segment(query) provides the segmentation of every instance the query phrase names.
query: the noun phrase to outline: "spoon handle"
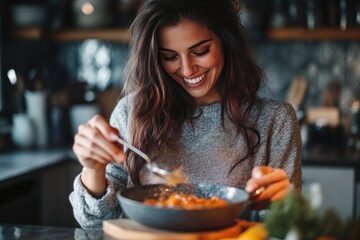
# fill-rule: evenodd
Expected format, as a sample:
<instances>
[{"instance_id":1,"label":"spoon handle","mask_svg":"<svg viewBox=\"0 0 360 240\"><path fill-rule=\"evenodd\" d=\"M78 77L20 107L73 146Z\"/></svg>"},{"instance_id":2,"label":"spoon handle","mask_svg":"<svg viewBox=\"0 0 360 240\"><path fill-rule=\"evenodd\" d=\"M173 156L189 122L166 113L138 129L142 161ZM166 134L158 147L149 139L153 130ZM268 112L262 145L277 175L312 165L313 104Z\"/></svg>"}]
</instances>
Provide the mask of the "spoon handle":
<instances>
[{"instance_id":1,"label":"spoon handle","mask_svg":"<svg viewBox=\"0 0 360 240\"><path fill-rule=\"evenodd\" d=\"M140 156L149 164L151 164L151 160L150 159L147 155L137 148L129 143L120 138L118 138L117 141L118 142L131 150Z\"/></svg>"}]
</instances>

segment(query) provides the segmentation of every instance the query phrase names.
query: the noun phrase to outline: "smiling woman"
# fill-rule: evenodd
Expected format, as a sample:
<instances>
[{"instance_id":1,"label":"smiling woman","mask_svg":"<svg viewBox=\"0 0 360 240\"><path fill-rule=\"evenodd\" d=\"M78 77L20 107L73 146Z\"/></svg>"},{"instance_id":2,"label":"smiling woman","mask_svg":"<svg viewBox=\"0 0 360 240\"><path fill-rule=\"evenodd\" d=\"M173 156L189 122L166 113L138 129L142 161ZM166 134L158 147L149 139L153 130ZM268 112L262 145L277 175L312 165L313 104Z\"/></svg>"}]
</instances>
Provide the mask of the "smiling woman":
<instances>
[{"instance_id":1,"label":"smiling woman","mask_svg":"<svg viewBox=\"0 0 360 240\"><path fill-rule=\"evenodd\" d=\"M258 91L264 79L263 72L257 64L247 41L246 33L239 17L241 6L238 0L194 0L190 1L176 0L143 0L130 29L130 52L125 71L125 82L124 97L117 104L110 118L110 122L98 115L81 125L75 136L73 149L83 168L82 173L75 179L74 190L70 197L75 216L82 226L88 228L99 228L104 220L118 217L129 209L125 206L120 206L116 199L116 193L136 185L154 185L162 182L154 178L145 166L146 162L139 156L115 142L120 137L142 151L163 170L172 171L181 167L191 184L216 184L245 189L251 196L250 211L242 216L247 219L258 220L263 210L267 210L270 202L283 198L288 193L291 182L297 192L301 190L300 134L295 112L291 105L284 102L260 98ZM260 194L253 194L256 189L264 189Z\"/></svg>"}]
</instances>

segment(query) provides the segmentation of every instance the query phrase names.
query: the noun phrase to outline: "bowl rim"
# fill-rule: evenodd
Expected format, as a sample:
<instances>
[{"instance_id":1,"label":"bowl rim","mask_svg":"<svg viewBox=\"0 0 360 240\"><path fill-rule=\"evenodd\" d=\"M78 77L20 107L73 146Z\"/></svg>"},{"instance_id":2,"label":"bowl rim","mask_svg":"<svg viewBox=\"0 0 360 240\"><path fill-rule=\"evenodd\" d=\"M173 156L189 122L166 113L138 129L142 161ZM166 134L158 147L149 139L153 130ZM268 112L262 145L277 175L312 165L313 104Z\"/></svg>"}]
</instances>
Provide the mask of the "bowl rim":
<instances>
[{"instance_id":1,"label":"bowl rim","mask_svg":"<svg viewBox=\"0 0 360 240\"><path fill-rule=\"evenodd\" d=\"M234 207L240 204L243 204L249 201L249 199L250 195L243 188L237 187L228 186L219 184L203 183L197 183L193 184L183 184L181 185L204 186L214 186L229 189L235 189L236 191L240 191L246 196L242 199L237 201L229 201L228 199L220 198L223 200L227 201L228 204L224 206L211 207L207 208L201 208L187 209L176 207L166 207L147 204L145 204L141 201L129 198L128 198L122 194L125 192L130 191L136 188L143 187L147 188L166 187L170 187L165 184L149 184L134 186L117 191L116 195L117 195L118 199L122 199L125 201L127 201L135 204L139 204L143 207L151 209L165 209L176 212L177 211L184 211L184 210L189 212L191 211L196 212L206 210L208 211L213 209L216 210L222 209L226 209L230 207ZM120 203L121 205L121 200Z\"/></svg>"}]
</instances>

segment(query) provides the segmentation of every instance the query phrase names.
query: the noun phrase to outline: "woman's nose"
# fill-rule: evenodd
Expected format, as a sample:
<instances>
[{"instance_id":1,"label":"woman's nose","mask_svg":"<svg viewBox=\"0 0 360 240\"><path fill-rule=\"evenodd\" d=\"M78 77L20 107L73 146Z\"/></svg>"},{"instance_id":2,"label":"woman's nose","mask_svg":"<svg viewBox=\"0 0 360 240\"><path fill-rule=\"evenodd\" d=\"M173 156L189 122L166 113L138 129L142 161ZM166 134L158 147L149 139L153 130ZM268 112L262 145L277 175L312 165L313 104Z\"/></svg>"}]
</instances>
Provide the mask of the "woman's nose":
<instances>
[{"instance_id":1,"label":"woman's nose","mask_svg":"<svg viewBox=\"0 0 360 240\"><path fill-rule=\"evenodd\" d=\"M190 58L184 58L183 60L182 58L181 68L181 72L184 77L189 77L193 76L196 71L196 66Z\"/></svg>"}]
</instances>

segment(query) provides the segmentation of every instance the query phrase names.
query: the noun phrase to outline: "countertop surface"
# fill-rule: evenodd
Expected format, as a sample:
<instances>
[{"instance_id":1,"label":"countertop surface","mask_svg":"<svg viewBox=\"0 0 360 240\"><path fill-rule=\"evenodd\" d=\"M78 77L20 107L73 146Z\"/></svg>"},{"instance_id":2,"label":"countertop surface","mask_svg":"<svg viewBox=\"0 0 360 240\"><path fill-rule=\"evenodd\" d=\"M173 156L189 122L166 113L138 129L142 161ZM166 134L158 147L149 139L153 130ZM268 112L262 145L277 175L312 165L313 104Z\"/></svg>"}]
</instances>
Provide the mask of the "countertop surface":
<instances>
[{"instance_id":1,"label":"countertop surface","mask_svg":"<svg viewBox=\"0 0 360 240\"><path fill-rule=\"evenodd\" d=\"M352 152L348 150L330 149L323 149L319 148L307 149L306 148L302 150L302 162L303 166L313 165L322 166L326 166L349 167L360 167L360 152Z\"/></svg>"},{"instance_id":2,"label":"countertop surface","mask_svg":"<svg viewBox=\"0 0 360 240\"><path fill-rule=\"evenodd\" d=\"M0 239L9 240L21 239L32 240L112 240L125 239L118 236L121 238L115 238L111 236L105 232L101 230L86 230L79 228L66 228L54 227L40 226L24 225L2 224L0 222ZM269 240L281 240L279 239L270 237ZM131 239L137 239L135 235L131 235ZM197 238L191 238L194 239L202 239L201 237ZM214 239L210 237L204 239ZM170 239L175 239L174 237ZM160 239L164 239L163 237Z\"/></svg>"},{"instance_id":3,"label":"countertop surface","mask_svg":"<svg viewBox=\"0 0 360 240\"><path fill-rule=\"evenodd\" d=\"M69 148L63 148L59 149L52 149L30 150L21 150L12 152L0 153L0 182L3 181L26 174L30 172L41 170L41 169L67 161L72 158L72 153Z\"/></svg>"},{"instance_id":4,"label":"countertop surface","mask_svg":"<svg viewBox=\"0 0 360 240\"><path fill-rule=\"evenodd\" d=\"M97 231L86 231L80 228L68 228L54 227L40 226L24 225L2 224L0 222L0 239L9 240L15 239L38 240L100 240L111 240L111 238L104 235L101 230Z\"/></svg>"}]
</instances>

